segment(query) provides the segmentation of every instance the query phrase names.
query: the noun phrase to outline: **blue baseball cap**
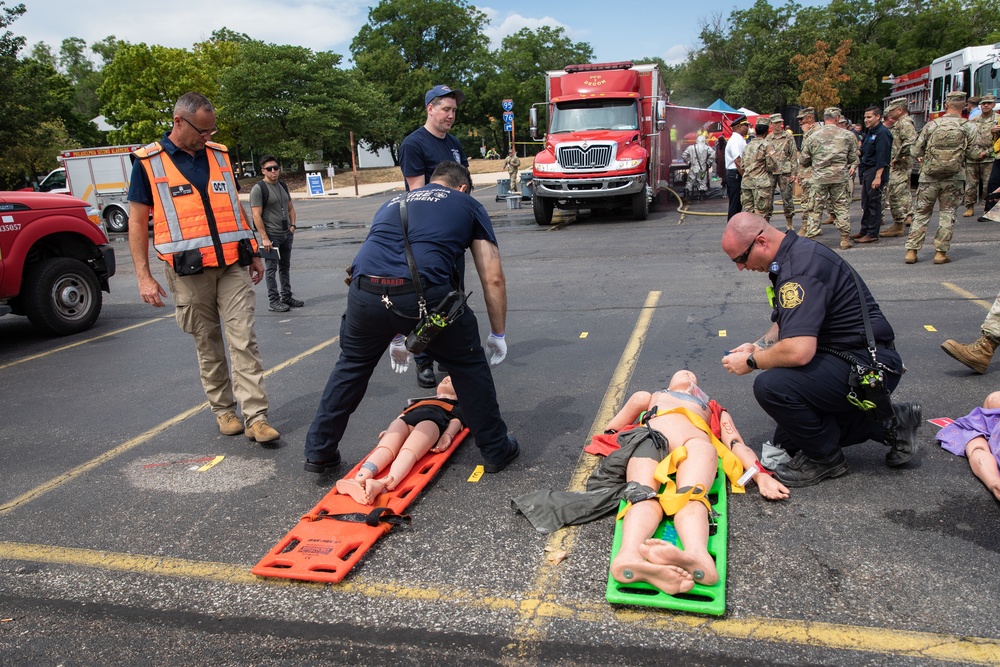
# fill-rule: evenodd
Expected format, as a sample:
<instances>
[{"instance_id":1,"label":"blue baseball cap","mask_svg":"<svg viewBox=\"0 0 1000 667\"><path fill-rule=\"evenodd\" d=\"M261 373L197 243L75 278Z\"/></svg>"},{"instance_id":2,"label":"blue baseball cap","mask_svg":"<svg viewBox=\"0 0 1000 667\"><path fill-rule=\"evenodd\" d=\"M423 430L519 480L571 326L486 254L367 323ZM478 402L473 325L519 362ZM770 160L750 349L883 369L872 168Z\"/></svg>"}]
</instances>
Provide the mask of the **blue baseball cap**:
<instances>
[{"instance_id":1,"label":"blue baseball cap","mask_svg":"<svg viewBox=\"0 0 1000 667\"><path fill-rule=\"evenodd\" d=\"M425 106L431 103L432 100L438 97L453 96L459 105L463 104L466 96L460 91L452 89L446 85L438 85L427 92L425 96Z\"/></svg>"}]
</instances>

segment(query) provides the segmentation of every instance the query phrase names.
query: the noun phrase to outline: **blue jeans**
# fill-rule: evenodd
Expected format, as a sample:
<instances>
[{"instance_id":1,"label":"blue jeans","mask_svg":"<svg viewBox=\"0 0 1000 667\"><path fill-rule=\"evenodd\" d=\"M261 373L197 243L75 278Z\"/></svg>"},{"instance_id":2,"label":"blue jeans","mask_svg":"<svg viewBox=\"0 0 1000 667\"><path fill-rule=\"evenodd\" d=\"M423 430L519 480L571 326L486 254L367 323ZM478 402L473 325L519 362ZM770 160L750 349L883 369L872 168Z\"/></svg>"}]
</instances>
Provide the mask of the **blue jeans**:
<instances>
[{"instance_id":1,"label":"blue jeans","mask_svg":"<svg viewBox=\"0 0 1000 667\"><path fill-rule=\"evenodd\" d=\"M289 233L283 236L277 235L269 235L275 249L279 251L280 259L265 259L265 278L269 302L284 301L292 296L290 281L290 258L292 253L293 235Z\"/></svg>"},{"instance_id":2,"label":"blue jeans","mask_svg":"<svg viewBox=\"0 0 1000 667\"><path fill-rule=\"evenodd\" d=\"M349 288L347 311L342 317L340 333L341 353L327 383L306 438L305 455L308 461L328 461L333 458L351 416L363 399L372 373L396 334L407 334L414 328L418 308L416 293L390 296L396 309L408 317L402 316L386 308L379 295L360 290L356 279ZM500 415L492 374L480 341L478 323L470 307L466 305L463 313L427 346L426 352L431 359L446 366L451 377L466 422L486 463L501 463L508 454L507 426ZM441 301L452 288L447 285L436 285L425 288L426 302L435 304Z\"/></svg>"}]
</instances>

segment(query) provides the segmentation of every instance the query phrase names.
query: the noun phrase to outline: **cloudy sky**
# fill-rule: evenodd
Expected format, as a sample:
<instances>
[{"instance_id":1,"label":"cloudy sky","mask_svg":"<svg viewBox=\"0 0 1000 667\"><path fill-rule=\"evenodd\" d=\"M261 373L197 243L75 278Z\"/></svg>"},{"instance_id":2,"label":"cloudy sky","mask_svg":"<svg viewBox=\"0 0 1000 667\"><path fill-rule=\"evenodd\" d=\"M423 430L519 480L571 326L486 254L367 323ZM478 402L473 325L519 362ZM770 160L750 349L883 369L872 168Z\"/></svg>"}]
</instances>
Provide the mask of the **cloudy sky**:
<instances>
[{"instance_id":1,"label":"cloudy sky","mask_svg":"<svg viewBox=\"0 0 1000 667\"><path fill-rule=\"evenodd\" d=\"M111 35L127 41L186 48L205 39L216 29L224 27L270 43L301 45L317 51L332 51L343 55L345 63L349 58L349 44L367 18L369 7L377 3L366 0L224 0L167 2L147 0L23 0L28 12L9 27L14 34L26 36L29 46L43 40L56 51L65 37L80 37L90 44ZM696 46L701 22L717 14L727 16L732 9L752 7L752 0L702 0L698 2L681 2L677 0L613 1L602 0L504 1L471 2L490 18L488 34L497 46L503 37L524 27L561 26L573 40L590 42L597 61L610 61L658 55L669 63L683 62L689 49ZM801 4L820 4L822 0L807 0ZM19 0L5 0L7 8Z\"/></svg>"}]
</instances>

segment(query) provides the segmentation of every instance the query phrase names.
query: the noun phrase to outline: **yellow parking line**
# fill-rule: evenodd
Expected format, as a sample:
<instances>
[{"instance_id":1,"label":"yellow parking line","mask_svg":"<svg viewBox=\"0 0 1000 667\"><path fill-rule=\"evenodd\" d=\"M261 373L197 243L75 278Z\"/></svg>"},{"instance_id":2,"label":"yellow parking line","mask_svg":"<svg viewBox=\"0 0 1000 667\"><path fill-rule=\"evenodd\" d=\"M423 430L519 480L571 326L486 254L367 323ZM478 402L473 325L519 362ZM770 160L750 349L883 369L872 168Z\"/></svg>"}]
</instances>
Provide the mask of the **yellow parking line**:
<instances>
[{"instance_id":1,"label":"yellow parking line","mask_svg":"<svg viewBox=\"0 0 1000 667\"><path fill-rule=\"evenodd\" d=\"M941 284L948 289L953 291L964 298L982 306L988 311L992 306L992 302L981 299L976 295L961 288L949 282L942 282Z\"/></svg>"},{"instance_id":2,"label":"yellow parking line","mask_svg":"<svg viewBox=\"0 0 1000 667\"><path fill-rule=\"evenodd\" d=\"M209 405L207 400L169 419L116 447L36 487L8 502L0 505L0 517L25 504L49 492L118 456L148 441L160 433L198 413ZM338 335L305 351L275 366L264 373L265 378L329 346L338 340Z\"/></svg>"},{"instance_id":3,"label":"yellow parking line","mask_svg":"<svg viewBox=\"0 0 1000 667\"><path fill-rule=\"evenodd\" d=\"M327 589L332 593L359 595L370 599L387 598L417 602L439 602L458 607L485 609L497 612L532 610L534 616L524 622L574 619L580 622L608 623L614 621L666 634L677 633L729 639L760 641L776 644L864 652L892 656L906 656L973 665L1000 665L1000 639L926 632L890 630L879 628L773 618L711 619L626 608L616 609L606 604L574 601L556 601L548 597L515 600L512 596L484 596L481 591L400 585L390 582L366 580L360 577L351 582L334 585L257 577L251 574L248 567L234 564L12 542L0 542L0 559L85 567L109 571L209 581L237 585L259 585Z\"/></svg>"},{"instance_id":4,"label":"yellow parking line","mask_svg":"<svg viewBox=\"0 0 1000 667\"><path fill-rule=\"evenodd\" d=\"M628 383L633 373L654 312L661 295L660 291L652 291L648 294L632 333L625 347L587 436L588 442L592 434L600 432L622 404ZM517 630L516 636L519 642L519 650L524 651L531 642L538 641L542 638L544 625L537 599L523 601L520 611L523 623ZM555 590L561 571L558 566L543 559L531 592L527 593L528 598L543 597L545 591ZM567 491L581 491L585 489L586 481L599 462L599 457L581 452ZM545 552L565 551L570 552L575 544L578 533L577 529L572 527L554 532L547 541Z\"/></svg>"},{"instance_id":5,"label":"yellow parking line","mask_svg":"<svg viewBox=\"0 0 1000 667\"><path fill-rule=\"evenodd\" d=\"M30 356L0 365L1 370L23 363L41 358L76 347L131 330L167 319L173 318L173 315L167 315L142 322L83 340Z\"/></svg>"}]
</instances>

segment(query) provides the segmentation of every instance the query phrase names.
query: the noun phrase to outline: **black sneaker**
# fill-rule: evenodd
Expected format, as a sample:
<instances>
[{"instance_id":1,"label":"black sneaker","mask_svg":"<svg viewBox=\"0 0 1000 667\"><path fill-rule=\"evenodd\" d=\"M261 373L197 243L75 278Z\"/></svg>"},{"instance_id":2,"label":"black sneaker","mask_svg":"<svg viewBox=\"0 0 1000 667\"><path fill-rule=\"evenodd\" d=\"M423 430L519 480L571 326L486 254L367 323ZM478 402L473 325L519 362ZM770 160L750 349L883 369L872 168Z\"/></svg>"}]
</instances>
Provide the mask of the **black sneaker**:
<instances>
[{"instance_id":1,"label":"black sneaker","mask_svg":"<svg viewBox=\"0 0 1000 667\"><path fill-rule=\"evenodd\" d=\"M894 431L887 429L887 436L885 444L890 446L890 451L886 455L886 463L891 467L898 467L910 461L917 452L918 446L916 433L922 422L922 409L918 403L894 403L893 407L896 423Z\"/></svg>"},{"instance_id":2,"label":"black sneaker","mask_svg":"<svg viewBox=\"0 0 1000 667\"><path fill-rule=\"evenodd\" d=\"M834 455L826 459L816 460L807 457L804 452L800 451L793 456L791 460L778 466L774 472L775 477L788 487L804 487L814 485L825 479L838 477L846 473L848 469L847 461L843 451L839 451Z\"/></svg>"},{"instance_id":3,"label":"black sneaker","mask_svg":"<svg viewBox=\"0 0 1000 667\"><path fill-rule=\"evenodd\" d=\"M519 456L519 445L514 436L508 434L507 438L510 448L507 455L501 461L494 463L484 463L484 471L487 473L498 473L503 470Z\"/></svg>"},{"instance_id":4,"label":"black sneaker","mask_svg":"<svg viewBox=\"0 0 1000 667\"><path fill-rule=\"evenodd\" d=\"M314 461L306 460L304 466L304 470L308 472L321 474L326 472L331 469L338 467L341 463L342 459L339 451L335 453L333 458L327 461Z\"/></svg>"},{"instance_id":5,"label":"black sneaker","mask_svg":"<svg viewBox=\"0 0 1000 667\"><path fill-rule=\"evenodd\" d=\"M292 308L299 308L305 305L303 301L292 297L282 298L282 303L283 303Z\"/></svg>"},{"instance_id":6,"label":"black sneaker","mask_svg":"<svg viewBox=\"0 0 1000 667\"><path fill-rule=\"evenodd\" d=\"M268 310L275 312L286 312L290 310L290 307L284 303L280 301L270 301L268 305Z\"/></svg>"},{"instance_id":7,"label":"black sneaker","mask_svg":"<svg viewBox=\"0 0 1000 667\"><path fill-rule=\"evenodd\" d=\"M431 363L425 366L418 366L417 371L417 377L418 385L423 388L433 388L437 386L437 381L433 366L433 361Z\"/></svg>"}]
</instances>

